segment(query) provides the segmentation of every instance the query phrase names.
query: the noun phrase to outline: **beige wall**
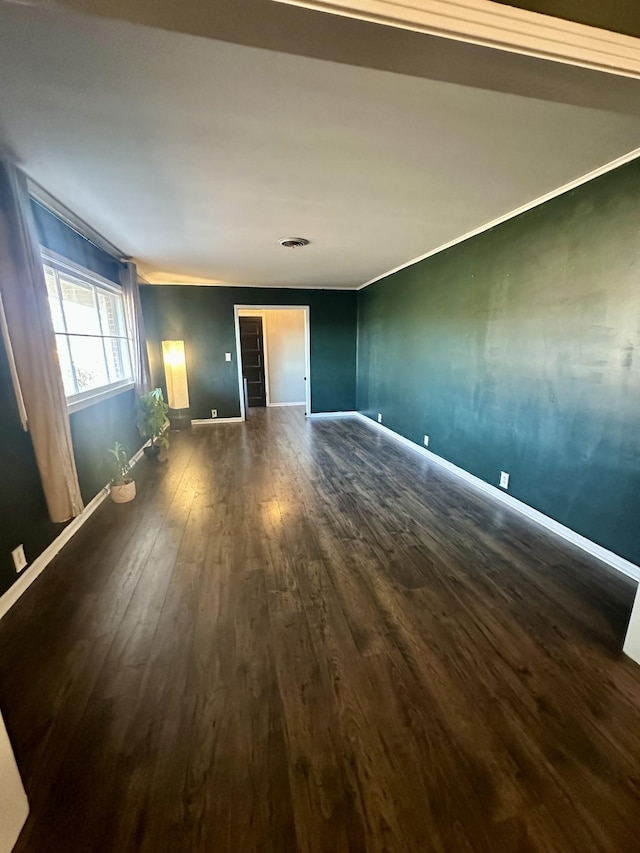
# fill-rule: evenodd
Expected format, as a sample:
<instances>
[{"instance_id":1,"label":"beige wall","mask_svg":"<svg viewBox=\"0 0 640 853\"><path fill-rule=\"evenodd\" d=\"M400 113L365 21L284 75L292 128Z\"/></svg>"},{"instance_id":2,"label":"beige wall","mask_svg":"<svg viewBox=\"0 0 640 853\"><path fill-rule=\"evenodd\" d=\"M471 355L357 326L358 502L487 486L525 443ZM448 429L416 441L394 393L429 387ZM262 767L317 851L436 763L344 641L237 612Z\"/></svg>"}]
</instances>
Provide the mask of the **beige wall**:
<instances>
[{"instance_id":1,"label":"beige wall","mask_svg":"<svg viewBox=\"0 0 640 853\"><path fill-rule=\"evenodd\" d=\"M267 388L267 405L305 404L306 385L304 378L306 374L305 349L305 309L280 309L260 308L258 309L239 309L238 316L261 316L263 323L263 333L265 352L265 376Z\"/></svg>"},{"instance_id":2,"label":"beige wall","mask_svg":"<svg viewBox=\"0 0 640 853\"><path fill-rule=\"evenodd\" d=\"M266 323L266 342L269 396L269 405L281 405L287 403L305 403L305 312L301 309L283 309L264 311Z\"/></svg>"}]
</instances>

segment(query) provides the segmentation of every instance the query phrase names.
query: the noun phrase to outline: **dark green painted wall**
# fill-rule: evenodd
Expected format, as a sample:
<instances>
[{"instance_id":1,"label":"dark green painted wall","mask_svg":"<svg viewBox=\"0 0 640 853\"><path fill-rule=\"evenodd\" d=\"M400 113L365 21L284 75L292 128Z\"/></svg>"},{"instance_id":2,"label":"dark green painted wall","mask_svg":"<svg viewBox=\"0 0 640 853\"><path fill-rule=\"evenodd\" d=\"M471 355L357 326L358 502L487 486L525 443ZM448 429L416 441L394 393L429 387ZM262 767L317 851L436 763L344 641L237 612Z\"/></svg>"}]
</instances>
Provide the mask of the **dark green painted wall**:
<instances>
[{"instance_id":1,"label":"dark green painted wall","mask_svg":"<svg viewBox=\"0 0 640 853\"><path fill-rule=\"evenodd\" d=\"M636 161L463 243L382 280L359 293L358 409L372 417L381 411L386 426L417 443L430 434L430 450L494 485L503 469L511 474L510 494L583 535L640 564L640 162Z\"/></svg>"},{"instance_id":2,"label":"dark green painted wall","mask_svg":"<svg viewBox=\"0 0 640 853\"><path fill-rule=\"evenodd\" d=\"M135 426L136 400L135 390L129 390L107 400L90 406L72 414L70 418L74 453L82 495L85 503L92 499L109 480L110 474L105 461L106 449L113 446L116 440L125 445L131 457L143 444Z\"/></svg>"},{"instance_id":3,"label":"dark green painted wall","mask_svg":"<svg viewBox=\"0 0 640 853\"><path fill-rule=\"evenodd\" d=\"M0 337L0 398L3 402L0 420L0 467L3 473L0 482L0 595L17 579L10 552L20 544L24 544L27 558L30 562L47 547L64 525L54 525L49 521L44 497L29 434L24 432L20 423L4 344Z\"/></svg>"},{"instance_id":4,"label":"dark green painted wall","mask_svg":"<svg viewBox=\"0 0 640 853\"><path fill-rule=\"evenodd\" d=\"M22 430L16 406L5 349L0 339L0 392L5 403L0 423L0 463L3 473L0 483L0 588L0 595L17 579L10 553L19 543L24 545L29 564L44 550L63 529L64 524L54 524L49 521L30 436ZM135 395L132 390L72 414L70 418L74 452L83 499L87 504L108 481L109 476L105 466L105 451L117 438L131 448L131 456L142 443L134 426Z\"/></svg>"},{"instance_id":5,"label":"dark green painted wall","mask_svg":"<svg viewBox=\"0 0 640 853\"><path fill-rule=\"evenodd\" d=\"M210 418L212 408L217 408L219 417L234 417L240 415L234 312L234 305L310 305L311 378L312 412L350 410L355 408L355 367L357 294L353 291L307 290L263 288L180 286L145 286L140 288L155 384L164 386L161 352L161 340L184 340L186 356L192 418ZM232 352L232 362L225 362L225 352Z\"/></svg>"},{"instance_id":6,"label":"dark green painted wall","mask_svg":"<svg viewBox=\"0 0 640 853\"><path fill-rule=\"evenodd\" d=\"M93 271L112 281L119 283L120 262L93 244L37 202L31 199L31 207L35 220L41 245L84 267Z\"/></svg>"},{"instance_id":7,"label":"dark green painted wall","mask_svg":"<svg viewBox=\"0 0 640 853\"><path fill-rule=\"evenodd\" d=\"M16 406L5 349L0 339L0 399L5 400L0 418L0 466L4 475L0 480L0 595L17 579L10 553L18 544L24 544L29 564L52 542L65 525L54 525L49 521L30 436L22 430ZM74 452L83 499L89 502L107 482L108 474L104 467L105 451L117 439L126 444L132 454L143 444L134 427L135 394L132 390L75 413L70 416ZM43 245L114 281L118 281L118 263L77 234L47 211L32 203L40 240Z\"/></svg>"}]
</instances>

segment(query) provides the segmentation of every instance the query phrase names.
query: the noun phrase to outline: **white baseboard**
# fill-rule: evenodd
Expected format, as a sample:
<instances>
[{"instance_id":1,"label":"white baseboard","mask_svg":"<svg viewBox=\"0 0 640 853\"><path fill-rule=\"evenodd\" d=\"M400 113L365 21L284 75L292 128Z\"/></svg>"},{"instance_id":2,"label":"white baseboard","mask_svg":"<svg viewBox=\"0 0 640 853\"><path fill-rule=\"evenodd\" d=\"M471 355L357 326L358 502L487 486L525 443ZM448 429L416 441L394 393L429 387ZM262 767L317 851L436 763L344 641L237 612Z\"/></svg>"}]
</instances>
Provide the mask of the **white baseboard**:
<instances>
[{"instance_id":1,"label":"white baseboard","mask_svg":"<svg viewBox=\"0 0 640 853\"><path fill-rule=\"evenodd\" d=\"M213 424L230 423L239 423L245 420L241 417L232 417L228 418L220 418L198 419L192 419L191 422L192 426L209 425Z\"/></svg>"},{"instance_id":2,"label":"white baseboard","mask_svg":"<svg viewBox=\"0 0 640 853\"><path fill-rule=\"evenodd\" d=\"M72 538L108 496L110 492L110 486L106 485L85 507L79 515L72 519L56 538L50 544L22 573L18 579L0 598L0 619L4 616L62 549ZM151 442L146 442L131 459L129 464L132 468L143 455L143 447Z\"/></svg>"},{"instance_id":3,"label":"white baseboard","mask_svg":"<svg viewBox=\"0 0 640 853\"><path fill-rule=\"evenodd\" d=\"M143 449L151 443L150 440L140 447L140 448L134 455L131 459L129 463L130 467L132 467L141 459L144 454ZM104 488L109 489L109 484Z\"/></svg>"},{"instance_id":4,"label":"white baseboard","mask_svg":"<svg viewBox=\"0 0 640 853\"><path fill-rule=\"evenodd\" d=\"M501 502L551 532L571 543L606 564L636 581L640 582L640 567L590 540L501 490L441 457L360 413L354 413L357 418L372 428L382 432L389 437L449 471L492 498ZM640 604L638 616L640 622Z\"/></svg>"},{"instance_id":5,"label":"white baseboard","mask_svg":"<svg viewBox=\"0 0 640 853\"><path fill-rule=\"evenodd\" d=\"M266 407L283 407L304 406L306 401L300 402L293 402L275 403L269 402Z\"/></svg>"},{"instance_id":6,"label":"white baseboard","mask_svg":"<svg viewBox=\"0 0 640 853\"><path fill-rule=\"evenodd\" d=\"M311 413L307 415L308 418L329 419L336 418L355 417L358 413L354 411L338 411L336 412L323 412Z\"/></svg>"}]
</instances>

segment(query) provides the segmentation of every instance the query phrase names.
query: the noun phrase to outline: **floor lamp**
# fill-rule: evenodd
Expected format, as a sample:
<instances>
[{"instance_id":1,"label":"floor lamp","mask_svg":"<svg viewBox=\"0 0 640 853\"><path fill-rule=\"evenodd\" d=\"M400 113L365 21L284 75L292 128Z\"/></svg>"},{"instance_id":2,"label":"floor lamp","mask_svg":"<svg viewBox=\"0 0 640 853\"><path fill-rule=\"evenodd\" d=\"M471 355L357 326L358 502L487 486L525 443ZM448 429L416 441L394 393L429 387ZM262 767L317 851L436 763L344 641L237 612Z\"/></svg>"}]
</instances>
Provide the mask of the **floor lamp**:
<instances>
[{"instance_id":1,"label":"floor lamp","mask_svg":"<svg viewBox=\"0 0 640 853\"><path fill-rule=\"evenodd\" d=\"M171 429L182 429L189 428L191 424L189 409L189 398L184 341L163 341L162 345L167 394L167 402L170 410L169 415Z\"/></svg>"}]
</instances>

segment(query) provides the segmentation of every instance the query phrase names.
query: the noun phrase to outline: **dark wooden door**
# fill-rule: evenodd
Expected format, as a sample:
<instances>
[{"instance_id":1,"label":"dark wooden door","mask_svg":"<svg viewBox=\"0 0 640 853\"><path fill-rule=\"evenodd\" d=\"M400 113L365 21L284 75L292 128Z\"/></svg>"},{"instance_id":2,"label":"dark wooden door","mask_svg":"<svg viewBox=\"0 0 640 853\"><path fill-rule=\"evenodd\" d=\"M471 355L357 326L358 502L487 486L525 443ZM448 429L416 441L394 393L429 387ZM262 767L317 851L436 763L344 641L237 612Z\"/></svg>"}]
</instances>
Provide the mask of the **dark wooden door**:
<instances>
[{"instance_id":1,"label":"dark wooden door","mask_svg":"<svg viewBox=\"0 0 640 853\"><path fill-rule=\"evenodd\" d=\"M258 317L240 317L239 321L240 325L241 351L242 367L243 376L246 382L248 407L266 407L266 395L264 365L264 356L262 318Z\"/></svg>"}]
</instances>

